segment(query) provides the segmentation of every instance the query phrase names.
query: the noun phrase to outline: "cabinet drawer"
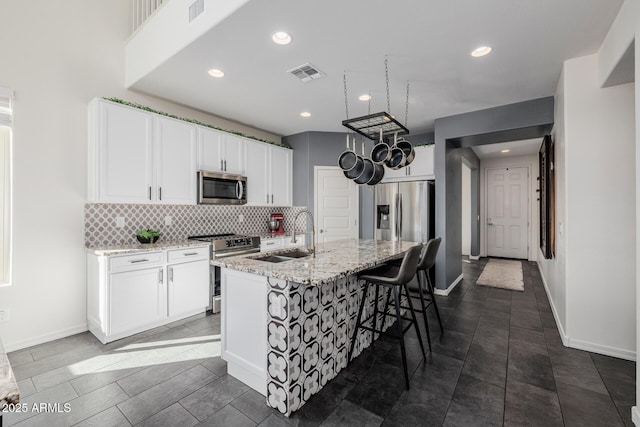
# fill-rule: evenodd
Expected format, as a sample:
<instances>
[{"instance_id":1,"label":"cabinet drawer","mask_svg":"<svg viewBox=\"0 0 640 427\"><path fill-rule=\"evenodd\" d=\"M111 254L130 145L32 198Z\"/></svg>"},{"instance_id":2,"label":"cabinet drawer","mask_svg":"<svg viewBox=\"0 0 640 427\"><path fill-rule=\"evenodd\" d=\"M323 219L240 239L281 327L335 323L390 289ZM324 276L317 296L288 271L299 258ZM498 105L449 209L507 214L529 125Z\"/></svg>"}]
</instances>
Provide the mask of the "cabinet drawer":
<instances>
[{"instance_id":1,"label":"cabinet drawer","mask_svg":"<svg viewBox=\"0 0 640 427\"><path fill-rule=\"evenodd\" d=\"M186 248L182 249L168 250L168 263L184 262L200 260L208 260L210 256L210 249L208 245L207 246Z\"/></svg>"},{"instance_id":2,"label":"cabinet drawer","mask_svg":"<svg viewBox=\"0 0 640 427\"><path fill-rule=\"evenodd\" d=\"M260 250L262 252L275 250L283 248L283 241L282 237L275 237L277 238L272 238L266 239L261 241Z\"/></svg>"},{"instance_id":3,"label":"cabinet drawer","mask_svg":"<svg viewBox=\"0 0 640 427\"><path fill-rule=\"evenodd\" d=\"M143 253L120 256L111 257L109 262L110 266L110 272L115 273L143 269L153 267L162 266L164 259L163 252L141 252Z\"/></svg>"}]
</instances>

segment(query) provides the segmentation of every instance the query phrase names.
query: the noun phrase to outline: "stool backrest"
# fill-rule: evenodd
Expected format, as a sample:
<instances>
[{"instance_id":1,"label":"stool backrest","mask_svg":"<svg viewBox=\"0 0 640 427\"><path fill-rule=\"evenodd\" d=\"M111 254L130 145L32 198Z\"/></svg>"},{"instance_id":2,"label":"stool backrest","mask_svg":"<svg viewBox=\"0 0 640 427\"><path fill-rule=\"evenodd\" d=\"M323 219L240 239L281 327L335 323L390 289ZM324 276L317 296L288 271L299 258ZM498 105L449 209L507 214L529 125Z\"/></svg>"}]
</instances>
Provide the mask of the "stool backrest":
<instances>
[{"instance_id":1,"label":"stool backrest","mask_svg":"<svg viewBox=\"0 0 640 427\"><path fill-rule=\"evenodd\" d=\"M430 240L425 244L421 253L417 268L419 270L427 270L431 268L435 263L436 258L439 247L441 242L441 238L439 237Z\"/></svg>"},{"instance_id":2,"label":"stool backrest","mask_svg":"<svg viewBox=\"0 0 640 427\"><path fill-rule=\"evenodd\" d=\"M419 257L423 247L423 245L419 245L412 247L406 252L404 256L396 278L396 282L401 284L408 283L413 277L416 273L418 264Z\"/></svg>"}]
</instances>

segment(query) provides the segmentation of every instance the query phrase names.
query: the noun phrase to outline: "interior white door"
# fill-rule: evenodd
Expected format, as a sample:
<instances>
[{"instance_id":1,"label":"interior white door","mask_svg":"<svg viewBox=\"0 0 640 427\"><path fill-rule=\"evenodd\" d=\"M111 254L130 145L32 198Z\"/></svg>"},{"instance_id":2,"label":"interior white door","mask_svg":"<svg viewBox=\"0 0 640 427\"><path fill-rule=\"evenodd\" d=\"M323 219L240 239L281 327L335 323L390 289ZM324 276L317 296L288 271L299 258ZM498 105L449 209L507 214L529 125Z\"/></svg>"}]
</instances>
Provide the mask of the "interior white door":
<instances>
[{"instance_id":1,"label":"interior white door","mask_svg":"<svg viewBox=\"0 0 640 427\"><path fill-rule=\"evenodd\" d=\"M516 167L514 168L505 168L487 169L487 255L507 258L528 259L528 169L524 167Z\"/></svg>"},{"instance_id":2,"label":"interior white door","mask_svg":"<svg viewBox=\"0 0 640 427\"><path fill-rule=\"evenodd\" d=\"M346 178L339 167L315 167L315 202L316 234L317 242L322 243L347 238L359 238L359 224L358 220L359 208L359 194L358 187L353 181Z\"/></svg>"}]
</instances>

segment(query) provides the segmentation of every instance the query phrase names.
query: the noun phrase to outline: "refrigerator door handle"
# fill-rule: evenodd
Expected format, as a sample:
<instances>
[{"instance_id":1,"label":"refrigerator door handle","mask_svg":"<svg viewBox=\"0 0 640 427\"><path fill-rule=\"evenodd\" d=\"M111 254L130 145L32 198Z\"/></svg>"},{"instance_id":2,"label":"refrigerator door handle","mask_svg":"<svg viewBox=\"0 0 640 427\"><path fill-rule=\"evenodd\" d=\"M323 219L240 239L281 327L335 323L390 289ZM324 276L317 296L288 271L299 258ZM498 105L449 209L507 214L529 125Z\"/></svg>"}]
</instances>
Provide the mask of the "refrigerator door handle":
<instances>
[{"instance_id":1,"label":"refrigerator door handle","mask_svg":"<svg viewBox=\"0 0 640 427\"><path fill-rule=\"evenodd\" d=\"M399 199L400 195L397 193L395 196L394 211L395 209L394 215L395 213L395 238L392 240L398 240L400 228L399 211Z\"/></svg>"},{"instance_id":2,"label":"refrigerator door handle","mask_svg":"<svg viewBox=\"0 0 640 427\"><path fill-rule=\"evenodd\" d=\"M403 210L402 201L402 194L399 194L399 214L398 218L399 228L398 240L401 241L402 239L402 231L403 226L402 221Z\"/></svg>"}]
</instances>

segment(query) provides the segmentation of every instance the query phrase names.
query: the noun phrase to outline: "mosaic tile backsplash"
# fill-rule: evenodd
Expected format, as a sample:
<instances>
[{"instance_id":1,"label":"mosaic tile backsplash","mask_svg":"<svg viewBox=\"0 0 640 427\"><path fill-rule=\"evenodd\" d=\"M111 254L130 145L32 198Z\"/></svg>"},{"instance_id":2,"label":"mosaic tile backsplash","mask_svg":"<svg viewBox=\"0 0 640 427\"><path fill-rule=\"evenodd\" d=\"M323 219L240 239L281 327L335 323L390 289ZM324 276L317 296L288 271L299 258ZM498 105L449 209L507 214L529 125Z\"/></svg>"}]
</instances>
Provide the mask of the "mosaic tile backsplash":
<instances>
[{"instance_id":1,"label":"mosaic tile backsplash","mask_svg":"<svg viewBox=\"0 0 640 427\"><path fill-rule=\"evenodd\" d=\"M252 235L260 235L268 233L267 222L271 213L284 213L284 231L293 232L293 223L295 215L306 207L273 207L218 205L171 205L90 203L85 205L85 247L95 247L137 243L135 235L137 230L151 228L161 231L160 240L182 240L192 235L224 233L232 233ZM296 230L306 229L306 215L301 215L296 226ZM116 227L116 217L124 217L125 224L123 228ZM171 216L172 225L165 225L166 216ZM243 222L239 221L239 215L243 215Z\"/></svg>"}]
</instances>

